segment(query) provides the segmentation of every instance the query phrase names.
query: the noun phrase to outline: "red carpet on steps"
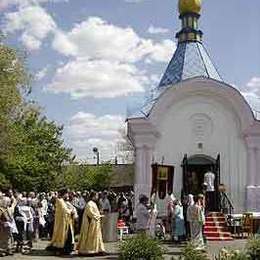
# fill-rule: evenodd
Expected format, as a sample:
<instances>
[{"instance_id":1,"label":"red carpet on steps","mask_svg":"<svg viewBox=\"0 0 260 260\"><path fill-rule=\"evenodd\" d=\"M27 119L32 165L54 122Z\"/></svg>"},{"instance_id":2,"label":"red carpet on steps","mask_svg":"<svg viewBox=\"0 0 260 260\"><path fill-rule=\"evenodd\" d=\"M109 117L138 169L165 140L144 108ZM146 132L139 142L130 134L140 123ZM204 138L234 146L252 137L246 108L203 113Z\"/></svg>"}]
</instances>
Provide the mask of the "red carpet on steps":
<instances>
[{"instance_id":1,"label":"red carpet on steps","mask_svg":"<svg viewBox=\"0 0 260 260\"><path fill-rule=\"evenodd\" d=\"M204 228L204 233L208 241L229 241L233 240L231 233L228 230L226 226L224 214L220 213L216 213L212 212L211 214L210 212L206 218L206 220Z\"/></svg>"}]
</instances>

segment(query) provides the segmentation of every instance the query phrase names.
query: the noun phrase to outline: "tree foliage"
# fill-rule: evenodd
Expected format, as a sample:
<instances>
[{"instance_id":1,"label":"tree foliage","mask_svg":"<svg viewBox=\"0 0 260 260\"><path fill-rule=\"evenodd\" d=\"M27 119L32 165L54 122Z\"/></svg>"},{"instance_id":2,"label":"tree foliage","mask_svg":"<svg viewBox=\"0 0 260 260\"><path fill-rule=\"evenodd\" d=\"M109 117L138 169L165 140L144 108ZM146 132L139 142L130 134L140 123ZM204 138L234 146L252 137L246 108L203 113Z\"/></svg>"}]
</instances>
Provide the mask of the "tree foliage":
<instances>
[{"instance_id":1,"label":"tree foliage","mask_svg":"<svg viewBox=\"0 0 260 260\"><path fill-rule=\"evenodd\" d=\"M92 189L97 190L102 190L106 189L110 186L112 178L112 165L108 164L102 164L97 166L91 165L80 164L76 165L72 165L66 166L63 169L63 174L58 176L56 182L73 190L88 190Z\"/></svg>"},{"instance_id":2,"label":"tree foliage","mask_svg":"<svg viewBox=\"0 0 260 260\"><path fill-rule=\"evenodd\" d=\"M13 147L12 152L6 161L8 169L14 169L14 171L9 171L8 176L14 186L23 190L35 190L39 191L46 190L47 186L50 189L55 187L55 182L53 181L56 177L57 174L61 174L61 170L63 165L72 161L71 150L64 147L63 140L61 139L63 127L57 125L53 122L48 121L46 118L41 116L40 112L36 109L29 107L29 109L22 114L22 117L16 120L13 125L16 135L16 139L13 139Z\"/></svg>"},{"instance_id":3,"label":"tree foliage","mask_svg":"<svg viewBox=\"0 0 260 260\"><path fill-rule=\"evenodd\" d=\"M72 151L64 146L62 135L63 127L58 125L54 122L48 120L42 113L41 109L33 102L26 102L26 97L30 89L29 85L30 77L27 71L24 57L15 50L2 44L0 47L0 145L0 186L4 187L9 186L21 190L37 190L35 191L49 190L55 188L57 175L61 174L63 165L73 162Z\"/></svg>"},{"instance_id":4,"label":"tree foliage","mask_svg":"<svg viewBox=\"0 0 260 260\"><path fill-rule=\"evenodd\" d=\"M29 90L28 85L30 77L26 70L24 63L24 58L13 49L0 43L0 145L0 159L7 154L11 138L12 138L13 134L11 126L17 110L17 107L19 107L23 101L22 93L23 93Z\"/></svg>"}]
</instances>

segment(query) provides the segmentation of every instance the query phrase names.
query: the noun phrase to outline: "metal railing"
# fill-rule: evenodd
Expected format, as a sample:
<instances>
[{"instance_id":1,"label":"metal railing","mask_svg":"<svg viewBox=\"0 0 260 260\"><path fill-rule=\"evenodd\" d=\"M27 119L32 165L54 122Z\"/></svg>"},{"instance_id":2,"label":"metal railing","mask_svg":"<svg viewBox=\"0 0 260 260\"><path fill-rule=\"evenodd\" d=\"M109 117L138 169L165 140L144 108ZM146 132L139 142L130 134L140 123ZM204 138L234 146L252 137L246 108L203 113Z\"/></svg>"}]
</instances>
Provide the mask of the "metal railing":
<instances>
[{"instance_id":1,"label":"metal railing","mask_svg":"<svg viewBox=\"0 0 260 260\"><path fill-rule=\"evenodd\" d=\"M227 214L229 215L233 214L234 210L233 204L232 203L230 199L226 193L224 192L219 192L220 208L220 209L223 214Z\"/></svg>"}]
</instances>

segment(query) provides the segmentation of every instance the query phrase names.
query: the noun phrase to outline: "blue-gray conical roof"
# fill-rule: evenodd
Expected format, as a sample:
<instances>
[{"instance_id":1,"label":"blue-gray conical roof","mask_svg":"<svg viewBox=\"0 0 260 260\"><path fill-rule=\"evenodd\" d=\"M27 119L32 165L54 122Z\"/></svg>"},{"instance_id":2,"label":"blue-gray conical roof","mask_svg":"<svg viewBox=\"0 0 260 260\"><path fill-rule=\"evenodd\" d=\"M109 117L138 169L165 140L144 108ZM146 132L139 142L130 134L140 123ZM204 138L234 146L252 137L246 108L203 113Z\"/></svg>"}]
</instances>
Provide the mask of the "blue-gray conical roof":
<instances>
[{"instance_id":1,"label":"blue-gray conical roof","mask_svg":"<svg viewBox=\"0 0 260 260\"><path fill-rule=\"evenodd\" d=\"M212 62L206 49L201 42L183 42L179 43L171 61L170 62L159 84L159 88L175 84L184 80L196 77L204 77L214 79L219 81L223 81L219 74L217 70Z\"/></svg>"}]
</instances>

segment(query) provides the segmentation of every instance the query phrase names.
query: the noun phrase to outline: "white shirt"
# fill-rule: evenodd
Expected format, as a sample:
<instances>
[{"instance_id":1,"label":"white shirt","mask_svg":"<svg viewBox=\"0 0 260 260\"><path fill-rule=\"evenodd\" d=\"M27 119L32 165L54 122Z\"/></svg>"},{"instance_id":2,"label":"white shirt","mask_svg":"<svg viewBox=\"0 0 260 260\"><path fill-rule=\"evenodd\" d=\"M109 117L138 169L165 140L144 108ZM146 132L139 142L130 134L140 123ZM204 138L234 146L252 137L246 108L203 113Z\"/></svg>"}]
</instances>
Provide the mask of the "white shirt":
<instances>
[{"instance_id":1,"label":"white shirt","mask_svg":"<svg viewBox=\"0 0 260 260\"><path fill-rule=\"evenodd\" d=\"M166 217L167 215L167 200L166 196L164 199L160 199L158 196L156 203L157 203L157 208L159 217Z\"/></svg>"},{"instance_id":2,"label":"white shirt","mask_svg":"<svg viewBox=\"0 0 260 260\"><path fill-rule=\"evenodd\" d=\"M105 211L109 213L111 212L111 206L109 201L108 198L104 198L106 199L100 199L99 203L100 205L101 210L102 212Z\"/></svg>"},{"instance_id":3,"label":"white shirt","mask_svg":"<svg viewBox=\"0 0 260 260\"><path fill-rule=\"evenodd\" d=\"M48 215L47 214L48 207L48 203L46 199L43 199L41 202L42 205L41 210L41 214L44 216Z\"/></svg>"},{"instance_id":4,"label":"white shirt","mask_svg":"<svg viewBox=\"0 0 260 260\"><path fill-rule=\"evenodd\" d=\"M211 172L207 172L206 174L205 172L204 179L204 183L207 184L207 190L205 191L210 192L214 192L215 190L214 182L215 180L215 174Z\"/></svg>"}]
</instances>

